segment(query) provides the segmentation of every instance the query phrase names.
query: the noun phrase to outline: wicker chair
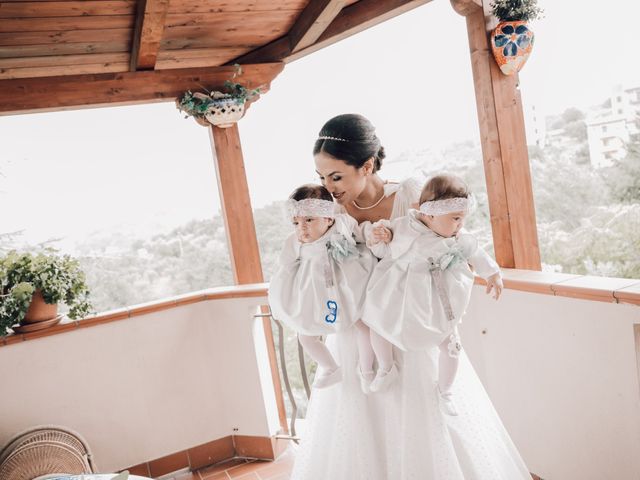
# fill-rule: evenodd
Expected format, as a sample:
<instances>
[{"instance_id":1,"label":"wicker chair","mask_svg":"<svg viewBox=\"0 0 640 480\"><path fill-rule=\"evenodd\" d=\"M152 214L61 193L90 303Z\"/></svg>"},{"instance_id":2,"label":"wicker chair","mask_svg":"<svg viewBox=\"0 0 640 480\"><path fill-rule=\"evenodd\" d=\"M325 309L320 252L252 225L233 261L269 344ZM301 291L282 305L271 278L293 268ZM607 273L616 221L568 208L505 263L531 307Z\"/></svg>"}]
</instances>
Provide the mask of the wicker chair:
<instances>
[{"instance_id":1,"label":"wicker chair","mask_svg":"<svg viewBox=\"0 0 640 480\"><path fill-rule=\"evenodd\" d=\"M32 480L37 477L50 474L87 474L95 472L95 467L90 450L85 440L78 434L65 428L57 426L38 426L19 433L0 451L0 480Z\"/></svg>"}]
</instances>

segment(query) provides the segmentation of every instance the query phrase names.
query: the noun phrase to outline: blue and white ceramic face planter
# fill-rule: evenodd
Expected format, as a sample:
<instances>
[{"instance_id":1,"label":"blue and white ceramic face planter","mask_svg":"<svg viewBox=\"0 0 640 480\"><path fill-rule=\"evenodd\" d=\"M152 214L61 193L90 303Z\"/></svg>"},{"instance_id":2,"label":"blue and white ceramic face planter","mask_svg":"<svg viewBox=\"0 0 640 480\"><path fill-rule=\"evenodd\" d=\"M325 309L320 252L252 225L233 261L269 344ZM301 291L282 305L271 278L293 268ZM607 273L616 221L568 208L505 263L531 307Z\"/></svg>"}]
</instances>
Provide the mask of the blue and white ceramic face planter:
<instances>
[{"instance_id":1,"label":"blue and white ceramic face planter","mask_svg":"<svg viewBox=\"0 0 640 480\"><path fill-rule=\"evenodd\" d=\"M503 21L498 24L491 34L491 44L494 57L501 71L506 75L511 75L521 70L528 58L533 47L534 41L534 33L529 27L526 21Z\"/></svg>"}]
</instances>

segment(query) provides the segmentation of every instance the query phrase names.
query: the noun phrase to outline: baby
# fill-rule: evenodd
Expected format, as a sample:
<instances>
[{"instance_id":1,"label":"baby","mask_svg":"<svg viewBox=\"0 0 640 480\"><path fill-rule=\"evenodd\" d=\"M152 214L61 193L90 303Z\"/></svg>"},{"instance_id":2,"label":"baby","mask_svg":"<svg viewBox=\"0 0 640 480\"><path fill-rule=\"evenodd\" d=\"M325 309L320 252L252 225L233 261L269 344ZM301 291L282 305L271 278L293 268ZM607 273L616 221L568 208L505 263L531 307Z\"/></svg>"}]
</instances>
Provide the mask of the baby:
<instances>
[{"instance_id":1,"label":"baby","mask_svg":"<svg viewBox=\"0 0 640 480\"><path fill-rule=\"evenodd\" d=\"M270 281L269 301L273 315L298 333L299 341L307 353L320 367L313 384L315 388L326 388L340 381L344 373L321 338L328 334L341 332L355 325L359 351L359 370L362 389L368 384L365 375L373 376L373 353L369 340L369 330L360 320L367 283L377 260L363 244L356 244L358 229L356 221L346 214L339 214L331 195L324 186L308 184L297 188L290 197L287 203L288 216L292 222L295 232L287 238L281 254L279 268Z\"/></svg>"},{"instance_id":2,"label":"baby","mask_svg":"<svg viewBox=\"0 0 640 480\"><path fill-rule=\"evenodd\" d=\"M458 367L461 345L457 328L469 302L474 279L470 266L487 281L487 293L494 291L494 299L499 297L503 288L499 266L478 246L475 237L461 231L464 221L472 206L473 198L466 184L457 176L445 174L432 177L426 183L421 193L419 210L410 210L408 215L391 221L387 220L364 226L365 237L374 254L382 259L376 267L368 286L363 316L373 336L378 335L404 350L420 350L432 347L439 347L438 378L438 391L442 410L449 415L457 415L452 390ZM376 357L391 356L391 345L373 341Z\"/></svg>"}]
</instances>

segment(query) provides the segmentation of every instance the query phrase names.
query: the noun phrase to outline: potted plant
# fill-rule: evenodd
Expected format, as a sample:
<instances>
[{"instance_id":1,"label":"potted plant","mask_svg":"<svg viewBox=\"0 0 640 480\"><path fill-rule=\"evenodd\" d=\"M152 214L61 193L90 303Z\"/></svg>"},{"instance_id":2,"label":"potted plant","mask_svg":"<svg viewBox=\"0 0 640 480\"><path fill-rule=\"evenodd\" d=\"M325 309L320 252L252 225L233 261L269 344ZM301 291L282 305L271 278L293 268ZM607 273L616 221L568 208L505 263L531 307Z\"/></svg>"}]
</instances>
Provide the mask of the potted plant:
<instances>
[{"instance_id":1,"label":"potted plant","mask_svg":"<svg viewBox=\"0 0 640 480\"><path fill-rule=\"evenodd\" d=\"M494 0L491 4L492 13L500 21L491 34L491 44L494 57L501 71L506 75L511 75L519 71L523 67L529 56L533 47L534 39L534 33L529 27L528 22L542 17L543 10L537 4L537 0Z\"/></svg>"},{"instance_id":2,"label":"potted plant","mask_svg":"<svg viewBox=\"0 0 640 480\"><path fill-rule=\"evenodd\" d=\"M239 83L233 81L242 71L240 65L236 64L236 69L231 79L224 84L225 92L217 91L196 92L186 91L176 102L177 109L192 117L200 124L204 126L212 124L222 128L227 128L242 118L245 112L245 105L247 101L252 99L260 94L260 88L250 90Z\"/></svg>"},{"instance_id":3,"label":"potted plant","mask_svg":"<svg viewBox=\"0 0 640 480\"><path fill-rule=\"evenodd\" d=\"M60 256L51 248L39 253L20 253L12 251L0 258L0 336L6 335L8 327L18 331L33 331L50 326L59 322L62 316L57 314L57 305L62 302L69 307L68 318L77 319L89 314L92 307L88 299L89 292L83 272L80 268L78 261L67 255ZM13 327L19 322L20 326Z\"/></svg>"}]
</instances>

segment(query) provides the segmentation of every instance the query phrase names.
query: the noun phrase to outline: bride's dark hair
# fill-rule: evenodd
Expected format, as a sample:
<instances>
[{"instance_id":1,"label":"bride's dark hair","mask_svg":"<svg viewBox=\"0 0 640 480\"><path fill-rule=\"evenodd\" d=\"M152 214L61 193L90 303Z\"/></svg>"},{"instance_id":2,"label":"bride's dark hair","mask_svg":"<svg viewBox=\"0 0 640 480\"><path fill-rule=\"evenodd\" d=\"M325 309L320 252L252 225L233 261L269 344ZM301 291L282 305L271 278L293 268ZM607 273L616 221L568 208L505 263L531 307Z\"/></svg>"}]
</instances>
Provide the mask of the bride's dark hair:
<instances>
[{"instance_id":1,"label":"bride's dark hair","mask_svg":"<svg viewBox=\"0 0 640 480\"><path fill-rule=\"evenodd\" d=\"M385 153L384 148L375 133L375 128L371 122L363 116L358 114L343 114L332 118L323 126L315 143L313 151L314 155L322 152L357 168L361 168L370 157L374 160L373 173L381 169Z\"/></svg>"}]
</instances>

